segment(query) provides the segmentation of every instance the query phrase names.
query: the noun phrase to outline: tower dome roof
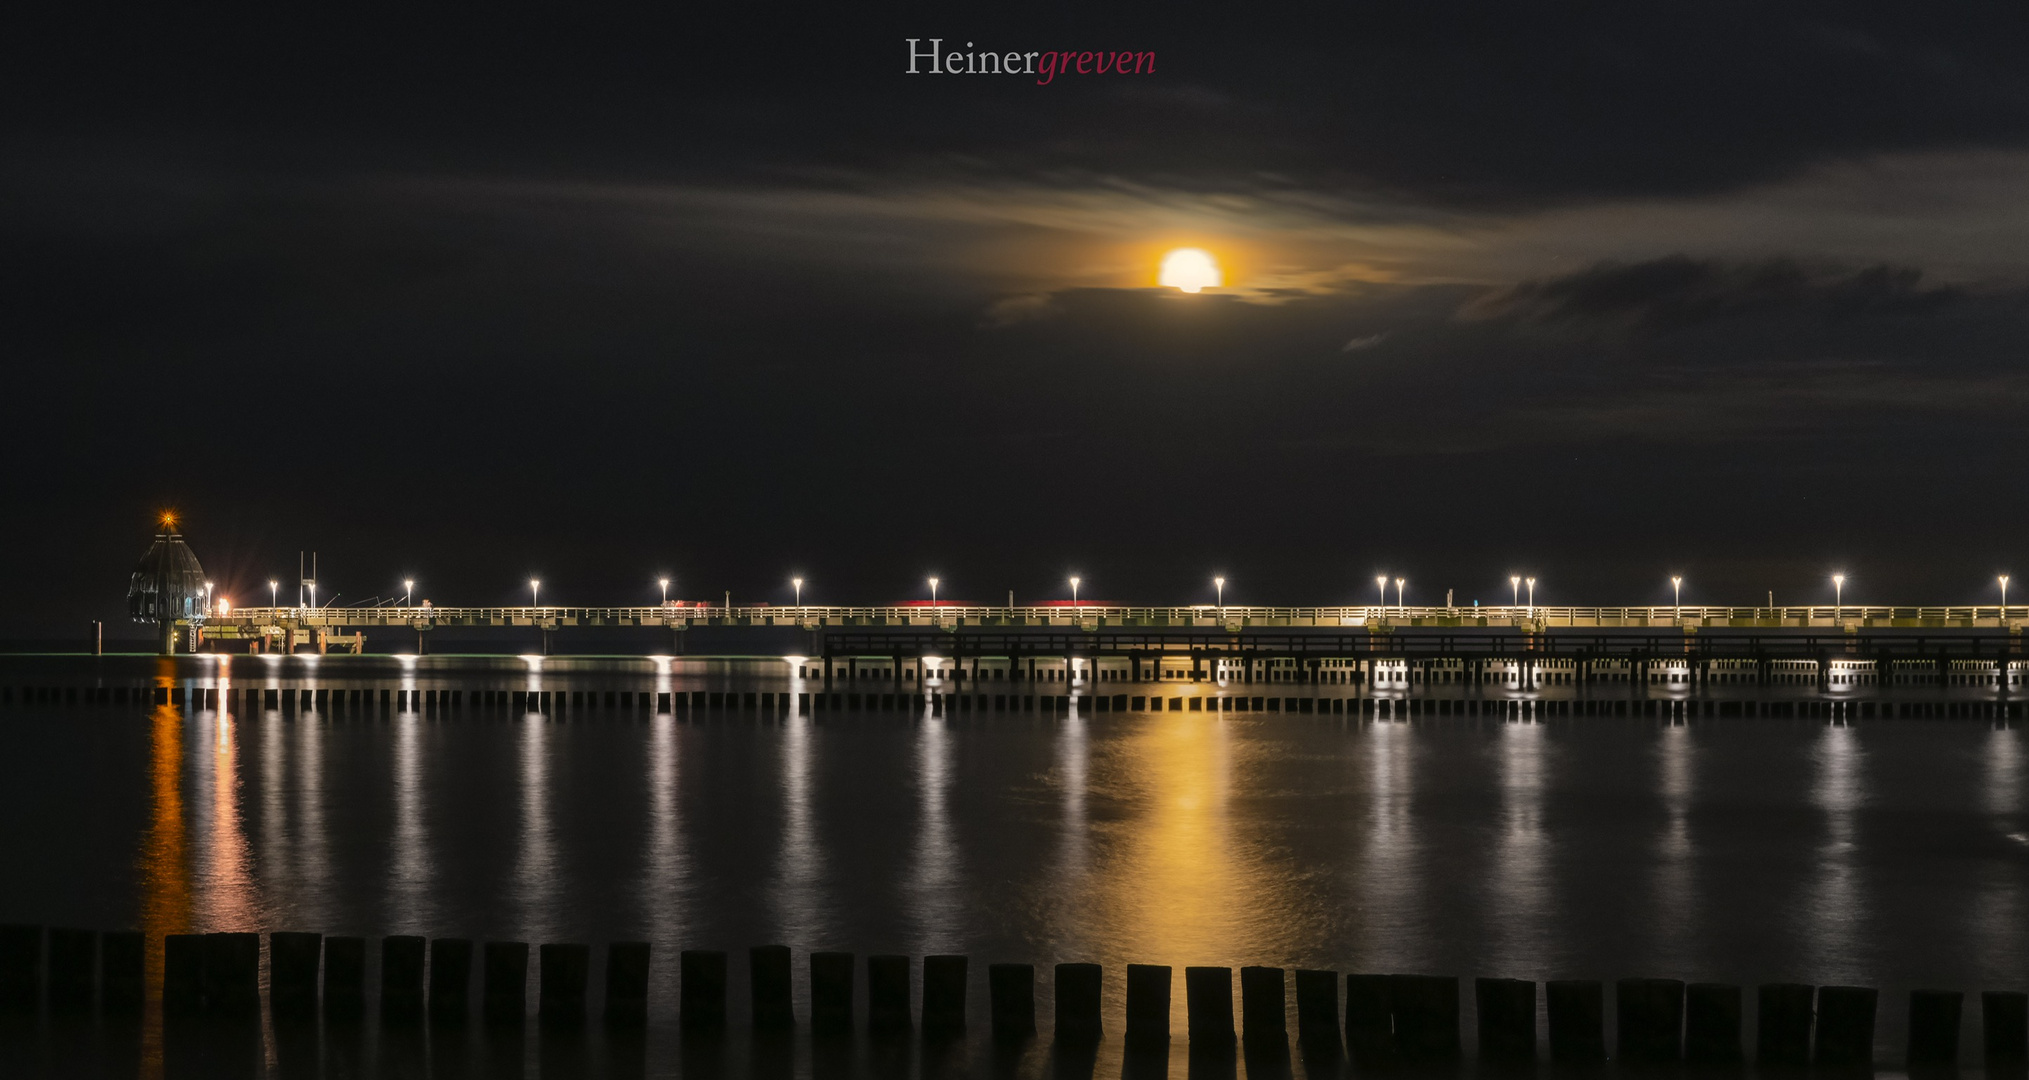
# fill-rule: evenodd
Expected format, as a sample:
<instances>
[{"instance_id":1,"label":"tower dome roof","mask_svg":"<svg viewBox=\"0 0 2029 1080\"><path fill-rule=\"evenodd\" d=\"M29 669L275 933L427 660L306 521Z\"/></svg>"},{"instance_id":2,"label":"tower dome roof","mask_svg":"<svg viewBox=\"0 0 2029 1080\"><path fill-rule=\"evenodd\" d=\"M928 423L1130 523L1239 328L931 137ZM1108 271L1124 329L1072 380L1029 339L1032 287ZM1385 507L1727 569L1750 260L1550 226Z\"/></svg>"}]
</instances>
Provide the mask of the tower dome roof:
<instances>
[{"instance_id":1,"label":"tower dome roof","mask_svg":"<svg viewBox=\"0 0 2029 1080\"><path fill-rule=\"evenodd\" d=\"M165 515L162 531L157 533L132 574L128 596L129 615L138 623L163 623L194 618L203 611L205 575L195 555L175 529L174 519Z\"/></svg>"}]
</instances>

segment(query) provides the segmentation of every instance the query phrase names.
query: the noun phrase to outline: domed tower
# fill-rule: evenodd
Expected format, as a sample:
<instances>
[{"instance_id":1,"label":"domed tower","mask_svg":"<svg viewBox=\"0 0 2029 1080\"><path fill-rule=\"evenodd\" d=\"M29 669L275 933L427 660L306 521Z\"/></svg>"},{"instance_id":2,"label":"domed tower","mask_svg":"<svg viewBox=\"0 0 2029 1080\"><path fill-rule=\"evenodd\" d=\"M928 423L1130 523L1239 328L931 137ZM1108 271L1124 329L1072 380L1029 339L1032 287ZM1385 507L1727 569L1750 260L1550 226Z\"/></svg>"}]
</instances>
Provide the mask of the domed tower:
<instances>
[{"instance_id":1,"label":"domed tower","mask_svg":"<svg viewBox=\"0 0 2029 1080\"><path fill-rule=\"evenodd\" d=\"M196 557L176 530L177 521L174 515L165 513L159 521L161 528L138 563L131 577L128 601L130 616L137 622L161 625L166 652L173 646L175 622L196 619L204 610L205 576Z\"/></svg>"}]
</instances>

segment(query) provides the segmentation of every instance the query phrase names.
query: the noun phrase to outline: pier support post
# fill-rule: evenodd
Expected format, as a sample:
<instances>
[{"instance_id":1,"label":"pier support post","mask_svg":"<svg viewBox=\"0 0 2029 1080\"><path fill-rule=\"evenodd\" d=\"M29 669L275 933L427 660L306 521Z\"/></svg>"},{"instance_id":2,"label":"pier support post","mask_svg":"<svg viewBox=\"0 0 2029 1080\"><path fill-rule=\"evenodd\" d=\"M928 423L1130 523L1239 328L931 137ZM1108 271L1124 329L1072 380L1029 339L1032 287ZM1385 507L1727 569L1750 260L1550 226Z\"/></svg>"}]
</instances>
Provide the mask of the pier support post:
<instances>
[{"instance_id":1,"label":"pier support post","mask_svg":"<svg viewBox=\"0 0 2029 1080\"><path fill-rule=\"evenodd\" d=\"M323 994L323 1011L327 1018L346 1020L356 1019L364 1010L365 956L364 938L352 936L333 936L324 939Z\"/></svg>"},{"instance_id":2,"label":"pier support post","mask_svg":"<svg viewBox=\"0 0 2029 1080\"><path fill-rule=\"evenodd\" d=\"M1703 1065L1736 1065L1742 1060L1742 995L1740 986L1706 983L1693 983L1686 987L1684 1057L1688 1063Z\"/></svg>"},{"instance_id":3,"label":"pier support post","mask_svg":"<svg viewBox=\"0 0 2029 1080\"><path fill-rule=\"evenodd\" d=\"M1391 1067L1399 1057L1393 1025L1393 983L1390 976L1353 974L1346 977L1345 1038L1349 1054L1356 1067L1363 1070L1381 1070Z\"/></svg>"},{"instance_id":4,"label":"pier support post","mask_svg":"<svg viewBox=\"0 0 2029 1080\"><path fill-rule=\"evenodd\" d=\"M811 987L811 1024L813 1033L825 1036L843 1035L850 1032L853 1014L853 984L855 968L855 955L849 952L827 951L811 953L809 960Z\"/></svg>"},{"instance_id":5,"label":"pier support post","mask_svg":"<svg viewBox=\"0 0 2029 1080\"><path fill-rule=\"evenodd\" d=\"M1987 991L1982 993L1982 1021L1984 1060L1989 1075L2011 1070L2018 1072L2029 1062L2029 994L2017 991Z\"/></svg>"},{"instance_id":6,"label":"pier support post","mask_svg":"<svg viewBox=\"0 0 2029 1080\"><path fill-rule=\"evenodd\" d=\"M1770 1066L1801 1067L1808 1064L1812 1031L1814 987L1804 984L1764 984L1757 988L1757 1063Z\"/></svg>"},{"instance_id":7,"label":"pier support post","mask_svg":"<svg viewBox=\"0 0 2029 1080\"><path fill-rule=\"evenodd\" d=\"M278 1018L307 1018L315 1013L322 938L317 932L283 932L270 933L270 1005L272 1015Z\"/></svg>"},{"instance_id":8,"label":"pier support post","mask_svg":"<svg viewBox=\"0 0 2029 1080\"><path fill-rule=\"evenodd\" d=\"M48 1002L52 1012L79 1012L88 1010L92 1002L97 953L97 935L92 931L80 929L52 928L48 931L47 959Z\"/></svg>"},{"instance_id":9,"label":"pier support post","mask_svg":"<svg viewBox=\"0 0 2029 1080\"><path fill-rule=\"evenodd\" d=\"M689 1032L722 1032L726 1026L727 980L727 954L721 951L709 950L684 950L680 955L680 995L679 1016L681 1026Z\"/></svg>"},{"instance_id":10,"label":"pier support post","mask_svg":"<svg viewBox=\"0 0 2029 1080\"><path fill-rule=\"evenodd\" d=\"M926 1037L948 1037L962 1033L966 1025L966 999L968 959L962 955L928 955L923 960L922 1030Z\"/></svg>"},{"instance_id":11,"label":"pier support post","mask_svg":"<svg viewBox=\"0 0 2029 1080\"><path fill-rule=\"evenodd\" d=\"M145 939L140 931L114 931L102 934L100 944L100 1000L102 1010L108 1013L126 1013L140 1010L143 1003L145 960Z\"/></svg>"},{"instance_id":12,"label":"pier support post","mask_svg":"<svg viewBox=\"0 0 2029 1080\"><path fill-rule=\"evenodd\" d=\"M1298 969L1294 975L1297 1005L1298 1040L1307 1051L1314 1054L1323 1053L1336 1057L1340 1049L1337 977L1336 972L1324 970Z\"/></svg>"},{"instance_id":13,"label":"pier support post","mask_svg":"<svg viewBox=\"0 0 2029 1080\"><path fill-rule=\"evenodd\" d=\"M1088 963L1058 963L1053 970L1055 1005L1054 1029L1056 1040L1061 1043L1081 1045L1098 1042L1102 1035L1102 970L1100 965Z\"/></svg>"},{"instance_id":14,"label":"pier support post","mask_svg":"<svg viewBox=\"0 0 2029 1080\"><path fill-rule=\"evenodd\" d=\"M614 942L609 944L605 986L606 990L604 1017L609 1026L636 1028L645 1025L647 1017L647 1001L651 956L651 943L644 942Z\"/></svg>"},{"instance_id":15,"label":"pier support post","mask_svg":"<svg viewBox=\"0 0 2029 1080\"><path fill-rule=\"evenodd\" d=\"M452 938L437 938L430 942L428 1009L433 1022L444 1025L463 1023L468 1018L473 948L470 939Z\"/></svg>"},{"instance_id":16,"label":"pier support post","mask_svg":"<svg viewBox=\"0 0 2029 1080\"><path fill-rule=\"evenodd\" d=\"M1034 968L1032 964L998 963L989 965L988 971L989 993L993 1037L998 1040L1019 1040L1034 1036L1036 1032L1034 997Z\"/></svg>"},{"instance_id":17,"label":"pier support post","mask_svg":"<svg viewBox=\"0 0 2029 1080\"><path fill-rule=\"evenodd\" d=\"M777 1030L792 1027L794 1023L791 981L791 959L789 947L781 945L750 947L750 992L753 1027L762 1030Z\"/></svg>"},{"instance_id":18,"label":"pier support post","mask_svg":"<svg viewBox=\"0 0 2029 1080\"><path fill-rule=\"evenodd\" d=\"M1242 1004L1242 1038L1251 1042L1282 1042L1287 1036L1286 999L1284 969L1275 967L1251 966L1240 969Z\"/></svg>"},{"instance_id":19,"label":"pier support post","mask_svg":"<svg viewBox=\"0 0 2029 1080\"><path fill-rule=\"evenodd\" d=\"M169 934L163 938L164 958L162 992L162 1009L165 1017L195 1015L202 1010L202 940L199 934ZM36 928L38 959L40 944L39 928Z\"/></svg>"},{"instance_id":20,"label":"pier support post","mask_svg":"<svg viewBox=\"0 0 2029 1080\"><path fill-rule=\"evenodd\" d=\"M1436 1063L1454 1061L1460 1056L1459 1019L1459 979L1449 976L1396 975L1388 978L1395 1019L1395 1048L1404 1061L1414 1063Z\"/></svg>"},{"instance_id":21,"label":"pier support post","mask_svg":"<svg viewBox=\"0 0 2029 1080\"><path fill-rule=\"evenodd\" d=\"M1593 980L1553 980L1546 985L1550 1060L1553 1065L1592 1065L1605 1061L1602 982Z\"/></svg>"},{"instance_id":22,"label":"pier support post","mask_svg":"<svg viewBox=\"0 0 2029 1080\"><path fill-rule=\"evenodd\" d=\"M588 945L576 943L545 943L539 946L539 988L538 1011L542 1024L551 1027L573 1027L581 1025L585 1018L589 972L590 950Z\"/></svg>"},{"instance_id":23,"label":"pier support post","mask_svg":"<svg viewBox=\"0 0 2029 1080\"><path fill-rule=\"evenodd\" d=\"M1212 1049L1231 1046L1234 1041L1234 1026L1232 994L1232 971L1229 967L1186 967L1187 1027L1189 1041L1194 1050Z\"/></svg>"},{"instance_id":24,"label":"pier support post","mask_svg":"<svg viewBox=\"0 0 2029 1080\"><path fill-rule=\"evenodd\" d=\"M1963 992L1919 989L1910 993L1907 1053L1907 1066L1913 1072L1925 1067L1948 1068L1957 1065L1963 996Z\"/></svg>"},{"instance_id":25,"label":"pier support post","mask_svg":"<svg viewBox=\"0 0 2029 1080\"><path fill-rule=\"evenodd\" d=\"M427 946L426 940L419 936L398 935L384 938L382 943L381 984L381 1002L383 1022L408 1022L420 1018L424 1004L425 961Z\"/></svg>"},{"instance_id":26,"label":"pier support post","mask_svg":"<svg viewBox=\"0 0 2029 1080\"><path fill-rule=\"evenodd\" d=\"M1616 984L1617 1057L1627 1063L1652 1064L1673 1062L1681 1058L1684 985L1681 981L1665 979L1623 979Z\"/></svg>"},{"instance_id":27,"label":"pier support post","mask_svg":"<svg viewBox=\"0 0 2029 1080\"><path fill-rule=\"evenodd\" d=\"M1827 986L1819 988L1815 1048L1815 1057L1818 1066L1863 1068L1871 1065L1878 994L1873 988Z\"/></svg>"},{"instance_id":28,"label":"pier support post","mask_svg":"<svg viewBox=\"0 0 2029 1080\"><path fill-rule=\"evenodd\" d=\"M1501 978L1477 978L1475 982L1480 1056L1489 1063L1508 1067L1525 1066L1534 1062L1536 1054L1536 985L1533 981Z\"/></svg>"},{"instance_id":29,"label":"pier support post","mask_svg":"<svg viewBox=\"0 0 2029 1080\"><path fill-rule=\"evenodd\" d=\"M911 1026L910 958L903 955L874 955L867 958L867 975L869 1006L869 1031L876 1034L894 1034L907 1031Z\"/></svg>"},{"instance_id":30,"label":"pier support post","mask_svg":"<svg viewBox=\"0 0 2029 1080\"><path fill-rule=\"evenodd\" d=\"M483 1017L489 1025L517 1026L525 1022L528 949L527 942L485 942L482 949Z\"/></svg>"},{"instance_id":31,"label":"pier support post","mask_svg":"<svg viewBox=\"0 0 2029 1080\"><path fill-rule=\"evenodd\" d=\"M0 1013L34 1013L39 1006L43 976L44 929L39 925L0 925Z\"/></svg>"},{"instance_id":32,"label":"pier support post","mask_svg":"<svg viewBox=\"0 0 2029 1080\"><path fill-rule=\"evenodd\" d=\"M1150 1048L1167 1044L1170 1038L1169 1024L1172 970L1169 966L1129 964L1126 971L1125 1038L1129 1047Z\"/></svg>"}]
</instances>

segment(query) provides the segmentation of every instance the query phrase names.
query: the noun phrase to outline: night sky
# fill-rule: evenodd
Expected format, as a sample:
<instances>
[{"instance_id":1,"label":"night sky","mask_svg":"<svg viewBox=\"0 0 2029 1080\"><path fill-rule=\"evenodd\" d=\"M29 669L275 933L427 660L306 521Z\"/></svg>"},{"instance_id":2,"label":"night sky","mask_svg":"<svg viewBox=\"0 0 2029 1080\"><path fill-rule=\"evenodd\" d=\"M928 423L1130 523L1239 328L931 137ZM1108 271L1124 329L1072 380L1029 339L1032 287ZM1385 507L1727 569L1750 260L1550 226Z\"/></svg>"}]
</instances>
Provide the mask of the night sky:
<instances>
[{"instance_id":1,"label":"night sky","mask_svg":"<svg viewBox=\"0 0 2029 1080\"><path fill-rule=\"evenodd\" d=\"M2019 5L1636 5L1612 16L1528 5L1338 5L1333 16L1173 4L1111 15L1027 5L997 15L943 6L874 14L769 9L742 23L672 5L662 17L342 10L212 19L165 11L12 23L0 49L0 310L8 637L35 637L122 615L126 576L167 506L226 595L254 602L310 548L339 604L397 592L405 575L438 604L514 602L535 573L549 602L653 602L662 572L684 597L787 602L793 572L813 603L914 599L934 572L948 600L1058 599L1079 572L1087 599L1205 602L1220 571L1234 603L1362 603L1378 571L1407 577L1409 602L1505 602L1509 572L1537 574L1542 603L1664 603L1679 572L1688 602L1828 601L1839 570L1848 602L1988 603L2025 544L2029 389L2029 13ZM906 75L909 37L997 51L1153 51L1154 74ZM1191 296L1155 287L1160 256L1182 245L1213 253L1227 287Z\"/></svg>"}]
</instances>

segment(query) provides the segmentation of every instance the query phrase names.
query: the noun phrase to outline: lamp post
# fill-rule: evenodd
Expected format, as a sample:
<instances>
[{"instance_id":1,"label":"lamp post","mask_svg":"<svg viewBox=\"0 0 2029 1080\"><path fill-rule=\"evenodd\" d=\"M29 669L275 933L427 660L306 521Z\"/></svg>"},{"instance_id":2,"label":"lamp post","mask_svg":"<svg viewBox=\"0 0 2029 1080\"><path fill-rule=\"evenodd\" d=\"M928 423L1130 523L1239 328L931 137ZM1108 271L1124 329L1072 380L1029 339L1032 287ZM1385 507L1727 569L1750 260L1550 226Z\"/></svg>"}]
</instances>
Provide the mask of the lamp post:
<instances>
[{"instance_id":1,"label":"lamp post","mask_svg":"<svg viewBox=\"0 0 2029 1080\"><path fill-rule=\"evenodd\" d=\"M1842 588L1845 575L1836 573L1832 578L1835 586L1835 624L1842 616Z\"/></svg>"},{"instance_id":2,"label":"lamp post","mask_svg":"<svg viewBox=\"0 0 2029 1080\"><path fill-rule=\"evenodd\" d=\"M1213 580L1215 585L1215 593L1217 606L1223 611L1223 588L1226 579L1222 576L1215 576ZM2004 595L2005 593L2005 578L2004 580Z\"/></svg>"},{"instance_id":3,"label":"lamp post","mask_svg":"<svg viewBox=\"0 0 2029 1080\"><path fill-rule=\"evenodd\" d=\"M934 607L937 602L937 594L940 578L933 576L927 579L931 595L931 602Z\"/></svg>"},{"instance_id":4,"label":"lamp post","mask_svg":"<svg viewBox=\"0 0 2029 1080\"><path fill-rule=\"evenodd\" d=\"M278 607L278 580L270 579L269 584L271 592L271 608Z\"/></svg>"},{"instance_id":5,"label":"lamp post","mask_svg":"<svg viewBox=\"0 0 2029 1080\"><path fill-rule=\"evenodd\" d=\"M1673 576L1671 580L1673 585L1674 595L1673 618L1681 618L1681 576Z\"/></svg>"},{"instance_id":6,"label":"lamp post","mask_svg":"<svg viewBox=\"0 0 2029 1080\"><path fill-rule=\"evenodd\" d=\"M1511 575L1511 606L1520 606L1520 585L1521 579L1519 575Z\"/></svg>"},{"instance_id":7,"label":"lamp post","mask_svg":"<svg viewBox=\"0 0 2029 1080\"><path fill-rule=\"evenodd\" d=\"M1398 613L1404 610L1403 589L1406 579L1397 576L1395 582L1397 593L1397 603Z\"/></svg>"},{"instance_id":8,"label":"lamp post","mask_svg":"<svg viewBox=\"0 0 2029 1080\"><path fill-rule=\"evenodd\" d=\"M1528 592L1528 616L1533 619L1533 590L1536 580L1534 577L1527 577L1525 582Z\"/></svg>"},{"instance_id":9,"label":"lamp post","mask_svg":"<svg viewBox=\"0 0 2029 1080\"><path fill-rule=\"evenodd\" d=\"M670 583L670 579L666 577L657 579L661 594L661 603L663 607L668 607L668 590Z\"/></svg>"},{"instance_id":10,"label":"lamp post","mask_svg":"<svg viewBox=\"0 0 2029 1080\"><path fill-rule=\"evenodd\" d=\"M801 589L804 583L804 579L800 577L795 577L791 579L794 592L796 606L800 609L802 605L800 597Z\"/></svg>"},{"instance_id":11,"label":"lamp post","mask_svg":"<svg viewBox=\"0 0 2029 1080\"><path fill-rule=\"evenodd\" d=\"M2009 575L1998 575L2001 597L2001 616L2005 624L2006 614L2006 592L2009 581Z\"/></svg>"},{"instance_id":12,"label":"lamp post","mask_svg":"<svg viewBox=\"0 0 2029 1080\"><path fill-rule=\"evenodd\" d=\"M532 578L528 581L531 588L531 593L532 607L539 606L538 600L540 583L539 579Z\"/></svg>"},{"instance_id":13,"label":"lamp post","mask_svg":"<svg viewBox=\"0 0 2029 1080\"><path fill-rule=\"evenodd\" d=\"M413 579L404 579L405 598L404 599L404 607L412 606L412 596L414 583Z\"/></svg>"},{"instance_id":14,"label":"lamp post","mask_svg":"<svg viewBox=\"0 0 2029 1080\"><path fill-rule=\"evenodd\" d=\"M1386 575L1377 575L1376 581L1380 596L1380 605L1384 610L1386 606L1386 595L1387 579Z\"/></svg>"},{"instance_id":15,"label":"lamp post","mask_svg":"<svg viewBox=\"0 0 2029 1080\"><path fill-rule=\"evenodd\" d=\"M1072 596L1072 602L1074 606L1078 603L1078 592L1081 581L1081 578L1077 576L1072 576L1068 579L1071 588Z\"/></svg>"}]
</instances>

